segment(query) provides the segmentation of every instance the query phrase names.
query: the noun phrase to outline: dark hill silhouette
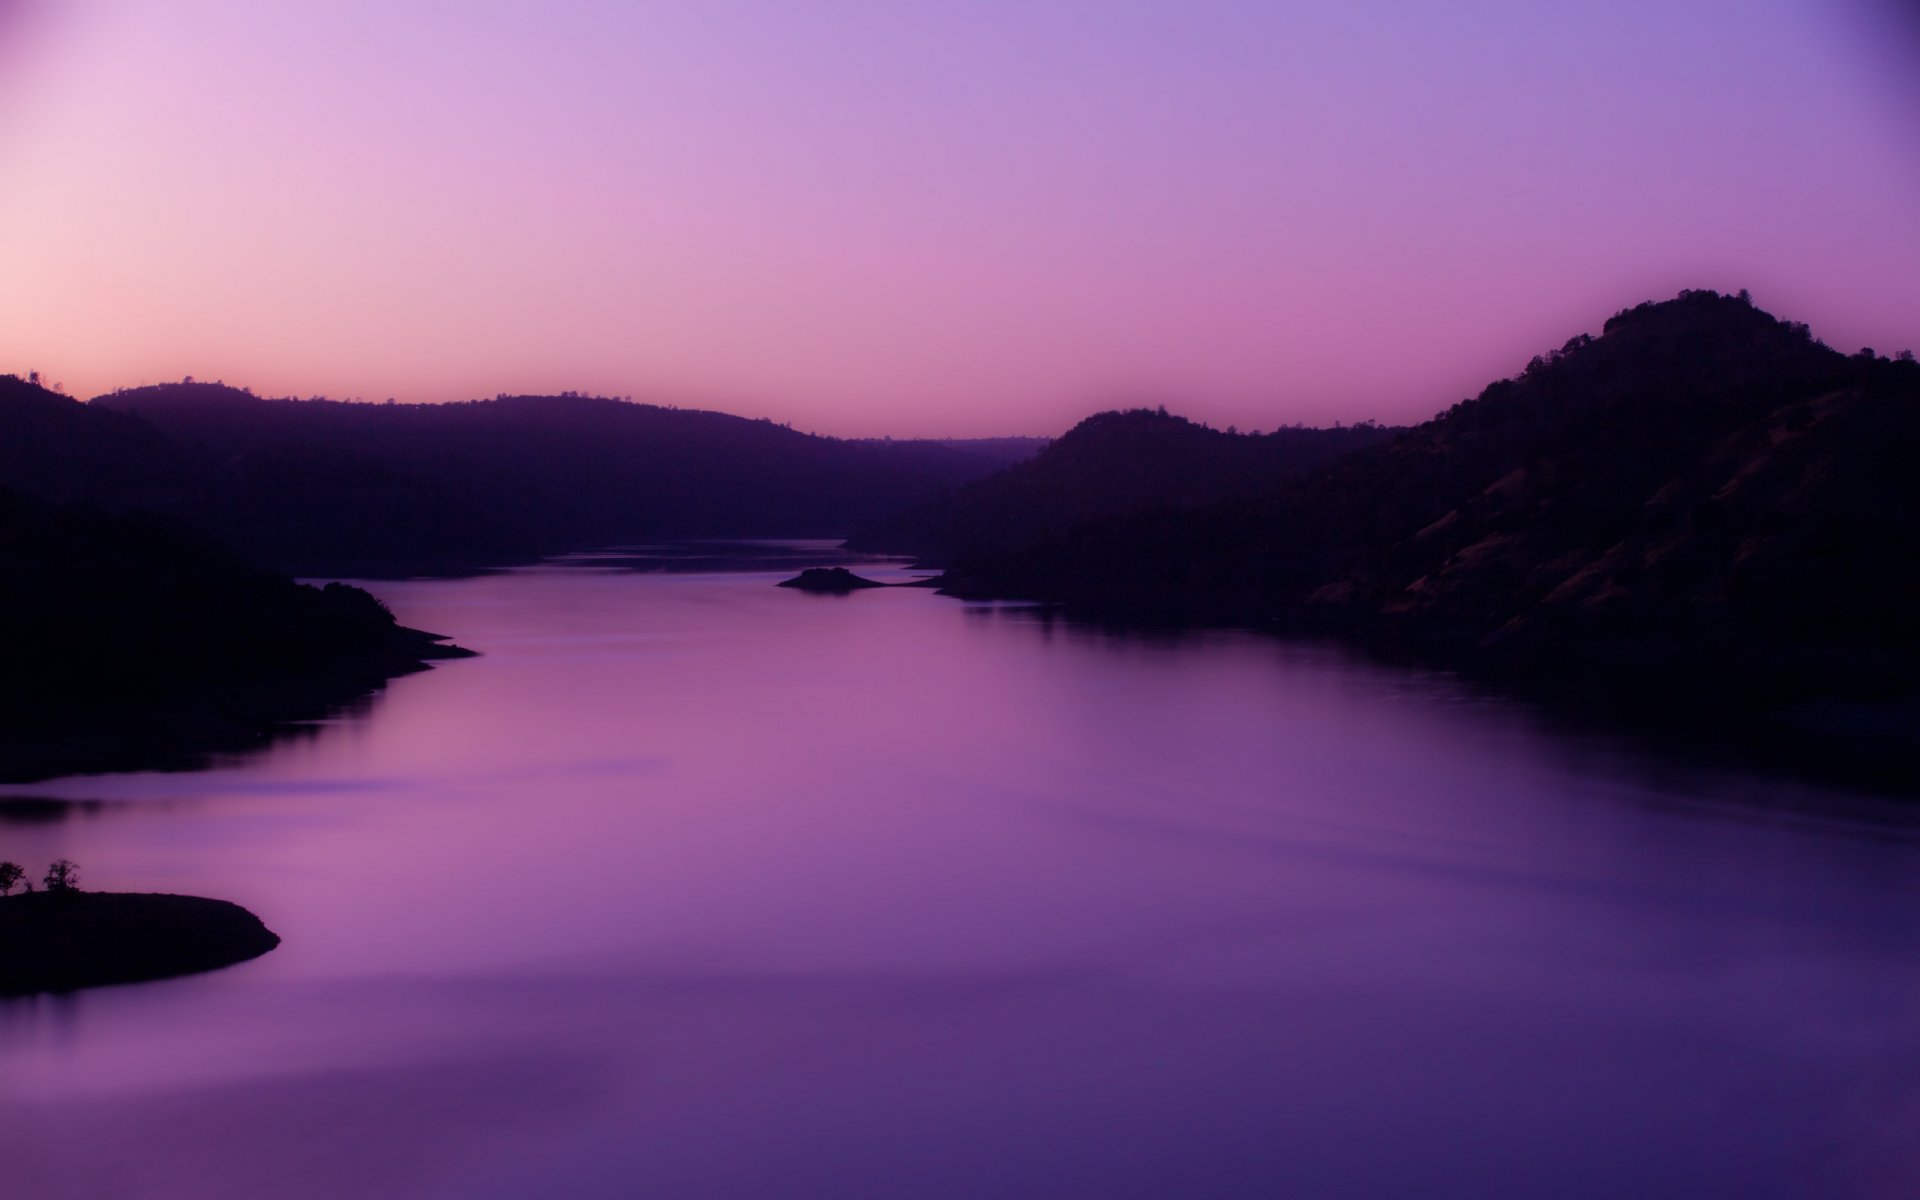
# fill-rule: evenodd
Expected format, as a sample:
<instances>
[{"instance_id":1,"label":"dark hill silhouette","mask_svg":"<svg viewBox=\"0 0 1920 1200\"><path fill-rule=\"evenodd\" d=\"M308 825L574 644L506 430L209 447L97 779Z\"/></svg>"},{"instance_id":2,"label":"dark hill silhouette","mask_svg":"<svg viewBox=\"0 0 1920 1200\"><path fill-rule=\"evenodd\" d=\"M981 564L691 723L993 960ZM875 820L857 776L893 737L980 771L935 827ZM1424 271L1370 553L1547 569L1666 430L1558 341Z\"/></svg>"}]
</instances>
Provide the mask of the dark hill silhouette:
<instances>
[{"instance_id":1,"label":"dark hill silhouette","mask_svg":"<svg viewBox=\"0 0 1920 1200\"><path fill-rule=\"evenodd\" d=\"M104 508L176 509L203 484L203 473L157 429L128 415L80 403L13 376L0 374L0 484L57 503L87 502Z\"/></svg>"},{"instance_id":2,"label":"dark hill silhouette","mask_svg":"<svg viewBox=\"0 0 1920 1200\"><path fill-rule=\"evenodd\" d=\"M1158 510L1189 510L1269 491L1292 475L1346 453L1389 440L1394 431L1369 424L1337 429L1284 428L1265 435L1218 431L1158 409L1105 412L1088 418L1029 460L964 487L951 496L859 530L848 544L854 548L913 554L933 563L964 561L1016 552L1061 536L1090 521Z\"/></svg>"},{"instance_id":3,"label":"dark hill silhouette","mask_svg":"<svg viewBox=\"0 0 1920 1200\"><path fill-rule=\"evenodd\" d=\"M443 406L268 400L224 385L186 382L115 392L86 405L102 419L85 422L69 413L52 452L74 464L58 495L118 508L141 506L168 512L263 564L307 575L388 575L463 570L592 546L664 538L840 536L887 513L932 499L1004 465L1019 449L991 441L978 450L930 441L848 441L806 434L763 420L576 395L512 396ZM179 487L141 504L83 443L103 434L142 439ZM0 463L0 483L47 495L44 477Z\"/></svg>"},{"instance_id":4,"label":"dark hill silhouette","mask_svg":"<svg viewBox=\"0 0 1920 1200\"><path fill-rule=\"evenodd\" d=\"M1196 510L1099 519L1021 551L956 557L947 584L956 594L1057 600L1091 616L1264 624L1356 634L1378 645L1516 679L1629 716L1681 717L1733 729L1820 733L1824 745L1911 766L1920 747L1920 631L1909 609L1920 571L1920 365L1834 351L1740 298L1692 292L1617 314L1597 338L1582 337L1390 443L1331 462L1263 495Z\"/></svg>"},{"instance_id":5,"label":"dark hill silhouette","mask_svg":"<svg viewBox=\"0 0 1920 1200\"><path fill-rule=\"evenodd\" d=\"M218 969L261 956L281 942L253 913L227 902L183 895L51 891L0 897L0 996L69 991L84 987L138 982Z\"/></svg>"},{"instance_id":6,"label":"dark hill silhouette","mask_svg":"<svg viewBox=\"0 0 1920 1200\"><path fill-rule=\"evenodd\" d=\"M229 552L150 517L119 516L56 507L0 491L0 626L12 632L0 648L0 778L16 781L69 772L174 765L204 752L245 748L285 721L317 716L433 659L461 653L433 635L400 627L377 599L345 584L309 587L251 566Z\"/></svg>"}]
</instances>

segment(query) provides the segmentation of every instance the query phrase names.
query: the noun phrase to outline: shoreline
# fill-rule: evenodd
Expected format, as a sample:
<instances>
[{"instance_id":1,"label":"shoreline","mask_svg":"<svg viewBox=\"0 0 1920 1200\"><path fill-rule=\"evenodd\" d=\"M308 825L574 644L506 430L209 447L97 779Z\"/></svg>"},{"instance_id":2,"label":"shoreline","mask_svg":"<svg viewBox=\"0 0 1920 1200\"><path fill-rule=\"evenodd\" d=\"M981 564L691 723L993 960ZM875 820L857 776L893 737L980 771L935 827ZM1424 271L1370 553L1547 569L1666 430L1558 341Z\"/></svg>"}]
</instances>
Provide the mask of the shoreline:
<instances>
[{"instance_id":1,"label":"shoreline","mask_svg":"<svg viewBox=\"0 0 1920 1200\"><path fill-rule=\"evenodd\" d=\"M161 893L39 892L0 897L0 998L75 991L84 988L153 981L216 970L260 957L281 943L256 915L233 903L205 898Z\"/></svg>"}]
</instances>

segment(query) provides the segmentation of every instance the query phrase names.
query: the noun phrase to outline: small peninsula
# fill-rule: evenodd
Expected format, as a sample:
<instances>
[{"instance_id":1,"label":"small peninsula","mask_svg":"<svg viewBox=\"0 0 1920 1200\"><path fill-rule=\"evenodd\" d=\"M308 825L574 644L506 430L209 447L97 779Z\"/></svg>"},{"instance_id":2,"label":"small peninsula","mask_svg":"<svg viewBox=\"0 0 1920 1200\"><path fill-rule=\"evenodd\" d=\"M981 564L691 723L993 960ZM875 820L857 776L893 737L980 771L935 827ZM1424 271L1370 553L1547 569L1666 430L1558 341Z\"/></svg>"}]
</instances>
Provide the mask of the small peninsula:
<instances>
[{"instance_id":1,"label":"small peninsula","mask_svg":"<svg viewBox=\"0 0 1920 1200\"><path fill-rule=\"evenodd\" d=\"M222 547L158 517L51 505L0 488L0 627L29 632L0 646L0 782L26 782L58 775L193 766L211 754L254 748L299 722L318 719L436 661L471 655L442 636L402 626L374 596L344 583L309 586L255 566Z\"/></svg>"},{"instance_id":2,"label":"small peninsula","mask_svg":"<svg viewBox=\"0 0 1920 1200\"><path fill-rule=\"evenodd\" d=\"M213 970L260 957L281 943L252 912L226 901L170 894L42 891L0 898L0 997L161 979Z\"/></svg>"}]
</instances>

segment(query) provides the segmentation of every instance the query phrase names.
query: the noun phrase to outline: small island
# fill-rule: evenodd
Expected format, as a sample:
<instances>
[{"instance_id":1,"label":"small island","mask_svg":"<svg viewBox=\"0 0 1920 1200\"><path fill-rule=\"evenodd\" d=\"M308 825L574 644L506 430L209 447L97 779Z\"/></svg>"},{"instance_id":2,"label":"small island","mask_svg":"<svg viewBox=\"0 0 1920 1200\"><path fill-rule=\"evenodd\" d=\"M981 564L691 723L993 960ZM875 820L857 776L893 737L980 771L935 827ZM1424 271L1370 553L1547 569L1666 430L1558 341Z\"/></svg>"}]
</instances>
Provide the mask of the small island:
<instances>
[{"instance_id":1,"label":"small island","mask_svg":"<svg viewBox=\"0 0 1920 1200\"><path fill-rule=\"evenodd\" d=\"M798 576L781 582L775 586L817 593L843 595L858 590L890 587L890 585L859 576L844 567L821 568L817 567L804 569Z\"/></svg>"},{"instance_id":2,"label":"small island","mask_svg":"<svg viewBox=\"0 0 1920 1200\"><path fill-rule=\"evenodd\" d=\"M55 884L46 890L0 896L0 997L147 981L213 970L259 957L281 943L252 912L226 901L171 894L81 892L75 886ZM50 879L72 879L71 863L65 876L50 873Z\"/></svg>"}]
</instances>

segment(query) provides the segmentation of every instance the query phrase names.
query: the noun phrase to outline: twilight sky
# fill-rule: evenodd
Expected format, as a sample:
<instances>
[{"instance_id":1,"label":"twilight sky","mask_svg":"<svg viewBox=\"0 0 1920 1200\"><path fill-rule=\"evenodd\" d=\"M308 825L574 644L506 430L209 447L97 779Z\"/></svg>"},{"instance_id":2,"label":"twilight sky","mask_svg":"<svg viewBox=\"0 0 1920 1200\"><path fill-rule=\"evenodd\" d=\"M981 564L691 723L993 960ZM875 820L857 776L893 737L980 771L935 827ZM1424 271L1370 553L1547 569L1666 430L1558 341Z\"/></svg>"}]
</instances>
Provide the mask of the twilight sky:
<instances>
[{"instance_id":1,"label":"twilight sky","mask_svg":"<svg viewBox=\"0 0 1920 1200\"><path fill-rule=\"evenodd\" d=\"M1740 289L1843 349L1920 347L1920 97L1910 32L1877 0L675 0L0 0L0 371L42 370L78 395L192 374L279 394L423 400L574 389L713 407L846 435L1056 433L1097 407L1145 399L1223 426L1423 419L1626 305L1693 286Z\"/></svg>"}]
</instances>

